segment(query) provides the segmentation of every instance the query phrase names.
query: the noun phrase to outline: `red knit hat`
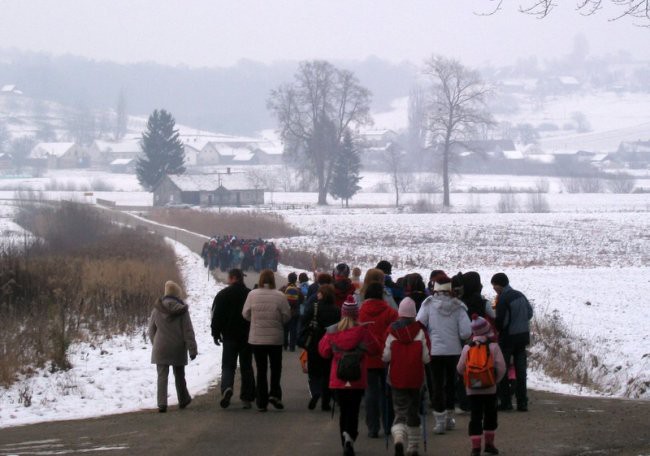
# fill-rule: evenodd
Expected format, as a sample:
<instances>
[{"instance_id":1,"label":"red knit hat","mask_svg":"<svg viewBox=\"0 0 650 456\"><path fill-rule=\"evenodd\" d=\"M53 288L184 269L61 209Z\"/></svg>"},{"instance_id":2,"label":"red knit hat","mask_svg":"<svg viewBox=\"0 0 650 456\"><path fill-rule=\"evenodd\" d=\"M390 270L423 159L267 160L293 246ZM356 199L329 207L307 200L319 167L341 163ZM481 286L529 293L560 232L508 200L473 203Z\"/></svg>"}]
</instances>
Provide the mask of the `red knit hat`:
<instances>
[{"instance_id":1,"label":"red knit hat","mask_svg":"<svg viewBox=\"0 0 650 456\"><path fill-rule=\"evenodd\" d=\"M343 317L358 318L359 312L359 307L355 300L353 295L348 295L345 301L342 306L341 311L341 316Z\"/></svg>"}]
</instances>

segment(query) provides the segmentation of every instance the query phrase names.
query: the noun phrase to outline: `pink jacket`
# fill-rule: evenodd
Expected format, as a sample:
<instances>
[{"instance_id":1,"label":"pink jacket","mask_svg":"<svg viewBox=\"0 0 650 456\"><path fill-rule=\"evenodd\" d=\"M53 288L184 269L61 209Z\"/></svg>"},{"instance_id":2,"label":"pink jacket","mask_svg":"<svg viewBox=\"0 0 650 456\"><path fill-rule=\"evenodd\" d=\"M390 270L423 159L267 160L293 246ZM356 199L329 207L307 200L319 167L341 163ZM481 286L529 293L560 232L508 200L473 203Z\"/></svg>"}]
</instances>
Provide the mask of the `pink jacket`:
<instances>
[{"instance_id":1,"label":"pink jacket","mask_svg":"<svg viewBox=\"0 0 650 456\"><path fill-rule=\"evenodd\" d=\"M495 377L496 385L489 388L479 389L466 388L467 395L483 395L496 394L497 388L496 384L498 384L504 376L506 372L506 364L501 350L498 344L491 341L489 345L491 356L493 357L495 370ZM462 350L458 364L457 369L461 376L464 375L465 371L467 355L470 347L469 345L465 345ZM487 339L483 336L474 336L471 340L476 341L485 342Z\"/></svg>"},{"instance_id":2,"label":"pink jacket","mask_svg":"<svg viewBox=\"0 0 650 456\"><path fill-rule=\"evenodd\" d=\"M356 326L343 331L338 331L337 326L333 325L328 328L326 333L319 343L319 352L322 357L327 359L331 358L331 369L329 387L332 389L365 389L367 386L367 364L369 356L375 356L379 354L381 350L380 344L365 325ZM349 351L358 348L366 352L362 362L361 377L358 381L350 382L346 382L337 378L337 370L338 362L342 355L341 351L335 351L331 345L335 344L338 350Z\"/></svg>"}]
</instances>

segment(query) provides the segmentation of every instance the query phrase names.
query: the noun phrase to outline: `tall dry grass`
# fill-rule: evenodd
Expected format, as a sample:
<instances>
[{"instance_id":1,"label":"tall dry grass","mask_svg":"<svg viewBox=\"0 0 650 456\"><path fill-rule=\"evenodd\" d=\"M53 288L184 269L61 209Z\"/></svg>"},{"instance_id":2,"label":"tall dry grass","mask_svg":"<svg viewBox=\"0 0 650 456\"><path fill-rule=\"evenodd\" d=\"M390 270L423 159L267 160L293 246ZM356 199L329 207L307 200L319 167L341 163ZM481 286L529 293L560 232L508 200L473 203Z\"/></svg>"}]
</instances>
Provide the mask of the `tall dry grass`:
<instances>
[{"instance_id":1,"label":"tall dry grass","mask_svg":"<svg viewBox=\"0 0 650 456\"><path fill-rule=\"evenodd\" d=\"M301 234L297 229L284 220L280 214L271 214L253 211L241 212L208 212L191 209L171 208L159 208L149 212L148 218L159 223L175 226L208 236L223 235L233 235L238 237L251 239L260 238L267 239L289 237Z\"/></svg>"},{"instance_id":2,"label":"tall dry grass","mask_svg":"<svg viewBox=\"0 0 650 456\"><path fill-rule=\"evenodd\" d=\"M170 279L182 284L173 249L160 237L141 230L136 230L110 225L92 208L63 202L60 207L29 205L22 207L17 220L27 229L39 235L39 241L20 249L0 251L0 312L3 324L0 333L0 385L9 385L20 375L28 375L38 368L47 367L52 370L67 369L70 365L67 355L68 348L73 342L101 340L119 334L133 334L141 331L148 318L153 303L162 294L164 282Z\"/></svg>"}]
</instances>

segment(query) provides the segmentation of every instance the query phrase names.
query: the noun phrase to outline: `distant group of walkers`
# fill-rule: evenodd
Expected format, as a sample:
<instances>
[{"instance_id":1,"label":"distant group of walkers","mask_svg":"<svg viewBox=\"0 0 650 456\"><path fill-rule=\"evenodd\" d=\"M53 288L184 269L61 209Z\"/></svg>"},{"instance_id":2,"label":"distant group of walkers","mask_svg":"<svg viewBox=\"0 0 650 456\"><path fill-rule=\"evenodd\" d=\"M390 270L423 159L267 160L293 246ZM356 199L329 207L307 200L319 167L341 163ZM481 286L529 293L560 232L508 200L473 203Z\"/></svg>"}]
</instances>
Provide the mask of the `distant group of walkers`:
<instances>
[{"instance_id":1,"label":"distant group of walkers","mask_svg":"<svg viewBox=\"0 0 650 456\"><path fill-rule=\"evenodd\" d=\"M244 271L252 270L259 272L264 269L270 269L276 272L280 257L280 252L273 242L265 241L261 239L240 239L235 236L216 236L211 238L203 244L201 255L204 261L204 266L210 270L219 269L224 272L234 268Z\"/></svg>"},{"instance_id":2,"label":"distant group of walkers","mask_svg":"<svg viewBox=\"0 0 650 456\"><path fill-rule=\"evenodd\" d=\"M526 379L526 347L530 341L529 322L534 311L525 296L511 287L505 273L494 274L490 282L497 295L493 304L483 297L480 276L475 272L460 273L450 278L443 270L433 270L427 284L418 273L409 274L393 282L391 263L382 260L375 269L367 270L362 282L360 270L341 263L330 273L314 273L314 282L310 284L307 274L289 274L287 285L278 290L272 269L262 270L255 290L248 290L243 281L243 271L235 268L228 272L228 286L217 293L213 303L211 329L215 344L222 346L221 408L229 408L233 396L235 372L239 361L241 380L240 398L244 408L267 412L269 404L276 409L284 409L281 381L283 351L303 347L301 358L308 376L309 399L306 406L313 411L319 403L323 412L339 407L339 434L344 456L355 455L354 444L358 437L361 403L365 401L365 420L369 438L392 437L395 455L418 455L423 438L422 425L430 404L434 415L433 433L442 434L455 428L455 407L470 411L469 432L472 455L500 453L494 444L498 410L513 410L511 377L516 377L515 394L517 411L528 411ZM187 364L187 353L196 357L196 346L186 305L181 301L175 288L166 286L165 295L156 305L151 318L150 333L154 347L152 362L158 365L158 405L161 412L166 410L168 368L173 365L180 408L186 407L192 401L185 386L183 366ZM511 366L517 375L506 375Z\"/></svg>"}]
</instances>

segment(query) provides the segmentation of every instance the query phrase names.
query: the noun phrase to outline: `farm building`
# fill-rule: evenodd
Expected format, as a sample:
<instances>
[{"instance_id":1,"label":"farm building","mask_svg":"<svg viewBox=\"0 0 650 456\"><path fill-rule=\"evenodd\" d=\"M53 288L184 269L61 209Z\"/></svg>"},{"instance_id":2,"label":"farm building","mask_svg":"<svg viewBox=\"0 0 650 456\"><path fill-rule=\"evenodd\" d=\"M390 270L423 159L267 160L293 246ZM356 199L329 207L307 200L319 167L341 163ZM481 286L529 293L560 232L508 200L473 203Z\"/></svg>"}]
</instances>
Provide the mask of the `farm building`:
<instances>
[{"instance_id":1,"label":"farm building","mask_svg":"<svg viewBox=\"0 0 650 456\"><path fill-rule=\"evenodd\" d=\"M112 161L109 165L110 170L112 173L125 174L131 174L135 173L136 169L136 159L130 158L120 158Z\"/></svg>"},{"instance_id":2,"label":"farm building","mask_svg":"<svg viewBox=\"0 0 650 456\"><path fill-rule=\"evenodd\" d=\"M136 159L142 152L139 140L132 139L130 140L125 140L117 142L107 141L95 141L94 145L99 150L100 156L100 161L104 164L111 165L115 160Z\"/></svg>"},{"instance_id":3,"label":"farm building","mask_svg":"<svg viewBox=\"0 0 650 456\"><path fill-rule=\"evenodd\" d=\"M243 174L236 174L224 173L209 175L166 175L154 190L154 206L161 206L181 204L212 206L236 206L264 204L264 189L253 189Z\"/></svg>"},{"instance_id":4,"label":"farm building","mask_svg":"<svg viewBox=\"0 0 650 456\"><path fill-rule=\"evenodd\" d=\"M40 164L50 169L59 168L86 168L99 160L100 155L99 150L96 145L85 147L72 142L43 142L36 145L30 153L29 158L33 164Z\"/></svg>"}]
</instances>

